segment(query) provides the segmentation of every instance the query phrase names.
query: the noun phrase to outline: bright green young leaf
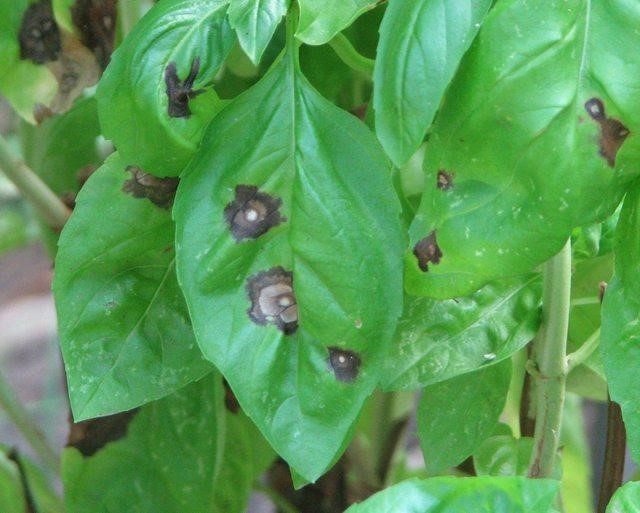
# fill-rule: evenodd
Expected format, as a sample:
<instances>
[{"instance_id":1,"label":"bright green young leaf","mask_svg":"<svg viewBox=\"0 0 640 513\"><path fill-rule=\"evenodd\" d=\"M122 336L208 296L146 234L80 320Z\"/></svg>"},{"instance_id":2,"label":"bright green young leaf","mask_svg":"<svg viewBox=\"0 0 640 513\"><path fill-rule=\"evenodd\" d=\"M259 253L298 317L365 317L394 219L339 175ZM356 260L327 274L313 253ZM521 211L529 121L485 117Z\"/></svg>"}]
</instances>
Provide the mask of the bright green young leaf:
<instances>
[{"instance_id":1,"label":"bright green young leaf","mask_svg":"<svg viewBox=\"0 0 640 513\"><path fill-rule=\"evenodd\" d=\"M484 477L463 478L449 477L437 477L423 480L408 480L379 492L363 502L350 507L345 513L459 513L464 512L485 513L549 513L558 490L558 482L543 479L535 480L516 477L504 477L500 478Z\"/></svg>"},{"instance_id":2,"label":"bright green young leaf","mask_svg":"<svg viewBox=\"0 0 640 513\"><path fill-rule=\"evenodd\" d=\"M127 165L135 165L157 176L177 176L197 149L204 129L220 107L220 102L211 86L214 76L234 43L234 35L226 18L227 0L166 0L155 5L133 29L115 53L99 85L97 94L100 118L105 137L112 140ZM168 94L169 85L172 93Z\"/></svg>"},{"instance_id":3,"label":"bright green young leaf","mask_svg":"<svg viewBox=\"0 0 640 513\"><path fill-rule=\"evenodd\" d=\"M303 42L312 45L320 45L326 43L345 28L352 24L359 15L377 5L378 0L298 0L300 7L300 16L298 28L296 35Z\"/></svg>"},{"instance_id":4,"label":"bright green young leaf","mask_svg":"<svg viewBox=\"0 0 640 513\"><path fill-rule=\"evenodd\" d=\"M61 234L56 264L54 288L58 313L60 338L68 382L71 404L76 421L130 409L163 396L200 377L212 368L201 356L193 334L186 305L176 279L173 244L174 230L169 208L177 179L163 181L134 169L127 170L116 153L90 179L80 193L75 211Z\"/></svg>"},{"instance_id":5,"label":"bright green young leaf","mask_svg":"<svg viewBox=\"0 0 640 513\"><path fill-rule=\"evenodd\" d=\"M428 386L423 390L417 414L418 426L418 433L427 471L431 473L436 473L459 464L471 454L481 442L490 436L498 423L499 417L504 407L511 377L511 360L505 360L500 363L438 383Z\"/></svg>"},{"instance_id":6,"label":"bright green young leaf","mask_svg":"<svg viewBox=\"0 0 640 513\"><path fill-rule=\"evenodd\" d=\"M636 482L628 482L617 490L606 509L606 513L637 513L640 509L640 483Z\"/></svg>"},{"instance_id":7,"label":"bright green young leaf","mask_svg":"<svg viewBox=\"0 0 640 513\"><path fill-rule=\"evenodd\" d=\"M199 345L206 357L217 365L231 385L244 411L251 417L278 453L307 481L315 481L331 465L343 449L362 404L380 379L382 366L402 304L401 265L402 243L399 205L392 188L390 166L374 137L357 119L326 101L305 81L290 49L258 84L232 102L209 125L201 149L181 180L174 211L177 228L178 273L189 307Z\"/></svg>"},{"instance_id":8,"label":"bright green young leaf","mask_svg":"<svg viewBox=\"0 0 640 513\"><path fill-rule=\"evenodd\" d=\"M615 244L615 274L605 293L602 311L601 353L612 399L620 404L627 431L628 442L631 453L636 461L640 461L640 408L637 391L640 386L640 374L638 370L640 363L640 183L636 183L625 198L617 230Z\"/></svg>"},{"instance_id":9,"label":"bright green young leaf","mask_svg":"<svg viewBox=\"0 0 640 513\"><path fill-rule=\"evenodd\" d=\"M472 292L490 280L529 271L559 251L575 227L591 224L612 214L630 180L637 176L640 123L640 88L635 87L640 71L640 54L635 50L640 44L640 3L625 1L592 2L587 0L532 2L525 0L500 0L488 14L476 40L448 90L427 144L426 187L418 213L410 229L411 245L406 255L406 288L410 293L444 298Z\"/></svg>"},{"instance_id":10,"label":"bright green young leaf","mask_svg":"<svg viewBox=\"0 0 640 513\"><path fill-rule=\"evenodd\" d=\"M443 1L439 0L394 0L389 3L380 30L380 39L374 77L374 103L377 135L387 153L398 166L403 165L420 146L440 104L443 94L454 75L464 54L469 48L492 2L488 0Z\"/></svg>"},{"instance_id":11,"label":"bright green young leaf","mask_svg":"<svg viewBox=\"0 0 640 513\"><path fill-rule=\"evenodd\" d=\"M224 411L221 381L217 372L141 409L129 424L124 438L108 444L91 456L84 456L75 448L66 449L63 455L63 480L68 513L109 513L125 511L141 513L243 513L253 483L265 466L265 461L252 454L246 444L262 444L246 417L238 417L230 422L232 414ZM229 487L235 487L235 496L228 500Z\"/></svg>"},{"instance_id":12,"label":"bright green young leaf","mask_svg":"<svg viewBox=\"0 0 640 513\"><path fill-rule=\"evenodd\" d=\"M539 322L540 284L535 274L486 286L472 296L453 300L442 301L406 296L404 313L398 324L392 349L385 362L386 367L383 378L384 387L388 389L416 389L455 377L508 358L531 340L536 332Z\"/></svg>"},{"instance_id":13,"label":"bright green young leaf","mask_svg":"<svg viewBox=\"0 0 640 513\"><path fill-rule=\"evenodd\" d=\"M21 59L18 35L22 23L23 15L29 4L28 0L3 0L0 4L0 92L9 102L19 115L30 122L34 122L34 107L36 103L48 105L54 97L58 87L54 75L46 66L35 63L28 59Z\"/></svg>"},{"instance_id":14,"label":"bright green young leaf","mask_svg":"<svg viewBox=\"0 0 640 513\"><path fill-rule=\"evenodd\" d=\"M228 13L230 23L236 32L240 44L252 61L257 64L270 41L279 23L288 10L291 0L235 0L230 3Z\"/></svg>"}]
</instances>

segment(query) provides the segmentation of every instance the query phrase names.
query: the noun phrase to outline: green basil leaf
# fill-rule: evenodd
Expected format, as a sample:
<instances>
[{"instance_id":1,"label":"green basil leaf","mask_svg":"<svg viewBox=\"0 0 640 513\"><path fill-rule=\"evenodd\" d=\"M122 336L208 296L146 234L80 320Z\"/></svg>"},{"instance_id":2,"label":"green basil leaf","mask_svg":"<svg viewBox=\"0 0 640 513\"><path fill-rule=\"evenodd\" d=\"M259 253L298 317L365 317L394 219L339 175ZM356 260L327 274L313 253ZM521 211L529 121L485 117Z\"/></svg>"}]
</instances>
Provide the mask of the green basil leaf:
<instances>
[{"instance_id":1,"label":"green basil leaf","mask_svg":"<svg viewBox=\"0 0 640 513\"><path fill-rule=\"evenodd\" d=\"M240 44L254 64L258 64L264 51L269 43L279 23L288 10L291 0L237 0L230 3L228 14L230 24L236 32Z\"/></svg>"},{"instance_id":2,"label":"green basil leaf","mask_svg":"<svg viewBox=\"0 0 640 513\"><path fill-rule=\"evenodd\" d=\"M60 237L54 285L58 314L60 339L65 363L72 409L76 421L126 410L163 396L207 373L212 368L202 357L196 344L186 306L175 275L173 242L174 230L169 210L153 202L167 207L172 195L171 186L164 190L158 178L140 175L137 169L127 171L119 155L115 153L88 181L79 196L76 208Z\"/></svg>"},{"instance_id":3,"label":"green basil leaf","mask_svg":"<svg viewBox=\"0 0 640 513\"><path fill-rule=\"evenodd\" d=\"M606 509L606 513L637 513L640 502L640 483L636 482L628 482L616 491Z\"/></svg>"},{"instance_id":4,"label":"green basil leaf","mask_svg":"<svg viewBox=\"0 0 640 513\"><path fill-rule=\"evenodd\" d=\"M410 230L412 250L406 254L406 288L410 293L442 298L471 293L490 280L529 271L559 251L575 227L601 221L613 213L631 180L638 175L637 155L640 142L639 89L634 87L640 70L640 56L635 50L640 44L640 4L632 2L605 3L579 0L550 4L532 3L525 0L498 1L486 18L478 36L449 89L429 137L426 162L426 186L421 205ZM620 52L634 56L622 66L617 65Z\"/></svg>"},{"instance_id":5,"label":"green basil leaf","mask_svg":"<svg viewBox=\"0 0 640 513\"><path fill-rule=\"evenodd\" d=\"M221 381L217 372L141 409L128 424L125 437L107 444L92 455L86 456L75 448L67 448L63 454L62 474L68 513L110 513L116 511L134 511L138 513L243 513L253 484L264 467L264 463L243 467L239 460L251 452L246 443L263 443L255 435L249 440L251 429L248 419L238 417L234 423L229 423L231 414L224 411ZM230 502L220 494L228 493L228 487L236 487L236 497ZM242 475L230 473L228 466L241 470ZM245 432L243 438L237 430Z\"/></svg>"},{"instance_id":6,"label":"green basil leaf","mask_svg":"<svg viewBox=\"0 0 640 513\"><path fill-rule=\"evenodd\" d=\"M523 347L533 338L539 325L540 284L535 274L486 286L472 296L452 300L442 301L406 296L404 313L398 324L394 343L385 363L383 384L386 389L416 389L452 378L504 360Z\"/></svg>"},{"instance_id":7,"label":"green basil leaf","mask_svg":"<svg viewBox=\"0 0 640 513\"><path fill-rule=\"evenodd\" d=\"M464 54L469 48L479 29L481 22L492 4L491 0L470 0L462 2L443 2L439 0L395 0L390 2L382 22L374 78L375 85L373 98L375 107L376 133L387 153L397 166L404 164L419 147L434 117L446 89L454 75Z\"/></svg>"},{"instance_id":8,"label":"green basil leaf","mask_svg":"<svg viewBox=\"0 0 640 513\"><path fill-rule=\"evenodd\" d=\"M234 43L234 36L226 17L226 0L165 0L152 8L138 23L116 51L99 85L97 94L100 119L105 137L112 140L126 165L135 165L160 177L177 176L197 149L204 128L220 108L220 101L211 86L214 76ZM169 83L177 93L171 102L167 92ZM191 87L185 81L189 82L190 75L194 75Z\"/></svg>"},{"instance_id":9,"label":"green basil leaf","mask_svg":"<svg viewBox=\"0 0 640 513\"><path fill-rule=\"evenodd\" d=\"M458 478L452 477L437 477L423 480L414 479L405 481L379 492L363 502L350 507L345 513L459 513L463 511L472 511L476 513L548 513L558 491L558 482L544 479L536 480L514 477L495 478L491 477Z\"/></svg>"},{"instance_id":10,"label":"green basil leaf","mask_svg":"<svg viewBox=\"0 0 640 513\"><path fill-rule=\"evenodd\" d=\"M478 445L491 435L498 423L499 417L504 407L511 377L511 360L505 360L500 363L438 383L428 386L423 390L417 413L418 425L418 433L427 471L431 473L436 473L457 465L471 455Z\"/></svg>"},{"instance_id":11,"label":"green basil leaf","mask_svg":"<svg viewBox=\"0 0 640 513\"><path fill-rule=\"evenodd\" d=\"M4 452L0 450L0 510L4 513L24 513L26 509L23 486L22 485L18 468L16 464L8 458Z\"/></svg>"},{"instance_id":12,"label":"green basil leaf","mask_svg":"<svg viewBox=\"0 0 640 513\"><path fill-rule=\"evenodd\" d=\"M393 192L390 166L373 135L357 119L324 100L305 80L291 54L285 54L256 86L230 103L209 125L200 151L186 171L179 187L174 212L177 228L178 273L202 351L225 375L243 408L280 455L307 481L317 480L339 455L362 404L380 379L382 364L402 307L401 270L398 264L403 242L398 201Z\"/></svg>"},{"instance_id":13,"label":"green basil leaf","mask_svg":"<svg viewBox=\"0 0 640 513\"><path fill-rule=\"evenodd\" d=\"M328 42L337 34L354 22L356 18L366 11L377 6L378 0L298 0L300 7L300 16L296 36L302 41L311 45L320 45Z\"/></svg>"},{"instance_id":14,"label":"green basil leaf","mask_svg":"<svg viewBox=\"0 0 640 513\"><path fill-rule=\"evenodd\" d=\"M620 216L615 239L615 274L605 293L602 310L601 354L612 400L620 404L627 431L629 448L635 460L640 462L640 412L638 408L637 388L640 384L640 377L638 370L640 359L637 349L640 338L640 183L636 183L634 187L626 196Z\"/></svg>"}]
</instances>

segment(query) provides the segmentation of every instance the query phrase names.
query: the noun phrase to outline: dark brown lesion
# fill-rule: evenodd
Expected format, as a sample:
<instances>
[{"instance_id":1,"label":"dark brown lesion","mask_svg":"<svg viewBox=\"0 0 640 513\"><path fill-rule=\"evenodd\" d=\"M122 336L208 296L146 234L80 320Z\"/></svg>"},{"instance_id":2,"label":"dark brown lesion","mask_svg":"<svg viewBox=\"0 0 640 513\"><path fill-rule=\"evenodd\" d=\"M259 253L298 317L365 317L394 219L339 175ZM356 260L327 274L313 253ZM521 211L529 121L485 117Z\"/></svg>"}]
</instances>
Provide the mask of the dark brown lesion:
<instances>
[{"instance_id":1,"label":"dark brown lesion","mask_svg":"<svg viewBox=\"0 0 640 513\"><path fill-rule=\"evenodd\" d=\"M140 409L135 409L129 411L95 419L84 421L77 423L71 423L70 431L67 443L67 447L74 447L80 451L84 456L91 456L100 450L107 444L118 440L126 436L129 424L137 414Z\"/></svg>"},{"instance_id":2,"label":"dark brown lesion","mask_svg":"<svg viewBox=\"0 0 640 513\"><path fill-rule=\"evenodd\" d=\"M419 268L424 272L429 272L428 264L431 263L435 265L439 264L443 254L436 241L436 233L434 229L427 237L420 240L414 247L413 254L417 257Z\"/></svg>"},{"instance_id":3,"label":"dark brown lesion","mask_svg":"<svg viewBox=\"0 0 640 513\"><path fill-rule=\"evenodd\" d=\"M189 106L189 101L205 91L204 89L193 90L193 87L200 68L200 58L195 58L192 62L189 74L184 80L180 80L177 74L177 67L175 62L169 63L165 70L165 77L166 91L168 98L168 115L173 118L186 118L190 117L191 113Z\"/></svg>"},{"instance_id":4,"label":"dark brown lesion","mask_svg":"<svg viewBox=\"0 0 640 513\"><path fill-rule=\"evenodd\" d=\"M605 108L603 102L597 98L591 98L585 104L585 108L590 117L600 125L600 136L598 140L599 148L599 154L606 159L609 166L614 167L617 153L620 148L630 133L626 126L616 119L610 118L606 116Z\"/></svg>"},{"instance_id":5,"label":"dark brown lesion","mask_svg":"<svg viewBox=\"0 0 640 513\"><path fill-rule=\"evenodd\" d=\"M117 0L77 0L71 10L73 24L78 28L83 44L92 51L101 67L105 69L109 62L114 46L117 16Z\"/></svg>"},{"instance_id":6,"label":"dark brown lesion","mask_svg":"<svg viewBox=\"0 0 640 513\"><path fill-rule=\"evenodd\" d=\"M287 335L294 334L298 326L298 308L292 284L293 277L291 272L279 266L261 272L249 278L246 287L251 304L247 312L251 320L257 324L264 326L270 324L274 325Z\"/></svg>"},{"instance_id":7,"label":"dark brown lesion","mask_svg":"<svg viewBox=\"0 0 640 513\"><path fill-rule=\"evenodd\" d=\"M270 229L287 220L281 216L279 209L282 203L281 199L262 192L256 186L248 185L238 185L235 189L235 199L224 208L224 217L235 240L239 242L245 239L254 239L264 234Z\"/></svg>"},{"instance_id":8,"label":"dark brown lesion","mask_svg":"<svg viewBox=\"0 0 640 513\"><path fill-rule=\"evenodd\" d=\"M18 40L20 48L20 55L21 59L28 59L37 64L42 64L53 61L58 59L62 49L61 38L59 28L54 18L50 0L41 0L42 1L30 5L23 14L22 20L18 35Z\"/></svg>"},{"instance_id":9,"label":"dark brown lesion","mask_svg":"<svg viewBox=\"0 0 640 513\"><path fill-rule=\"evenodd\" d=\"M441 190L446 191L450 190L453 186L453 182L454 174L446 172L444 169L438 170L436 184L437 188Z\"/></svg>"},{"instance_id":10,"label":"dark brown lesion","mask_svg":"<svg viewBox=\"0 0 640 513\"><path fill-rule=\"evenodd\" d=\"M329 355L329 364L337 380L345 382L350 382L355 380L358 375L361 362L360 357L354 352L336 347L328 347Z\"/></svg>"},{"instance_id":11,"label":"dark brown lesion","mask_svg":"<svg viewBox=\"0 0 640 513\"><path fill-rule=\"evenodd\" d=\"M131 174L131 178L126 181L122 188L123 192L130 194L135 198L144 198L148 199L157 206L164 209L170 209L173 203L179 182L179 178L174 177L160 178L150 174L135 166L127 166L126 171Z\"/></svg>"},{"instance_id":12,"label":"dark brown lesion","mask_svg":"<svg viewBox=\"0 0 640 513\"><path fill-rule=\"evenodd\" d=\"M225 407L230 413L237 414L240 410L240 406L238 401L235 395L226 379L223 379L223 383L225 392L225 397L224 399Z\"/></svg>"}]
</instances>

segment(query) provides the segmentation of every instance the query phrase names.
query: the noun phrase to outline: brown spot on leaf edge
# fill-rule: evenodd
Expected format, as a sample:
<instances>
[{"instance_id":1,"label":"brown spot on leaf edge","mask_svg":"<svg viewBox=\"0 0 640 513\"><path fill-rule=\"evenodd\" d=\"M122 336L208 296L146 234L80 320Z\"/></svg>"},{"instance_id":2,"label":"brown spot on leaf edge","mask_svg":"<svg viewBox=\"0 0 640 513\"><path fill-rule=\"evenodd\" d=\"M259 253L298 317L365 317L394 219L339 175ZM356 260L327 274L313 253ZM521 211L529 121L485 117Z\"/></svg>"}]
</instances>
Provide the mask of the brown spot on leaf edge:
<instances>
[{"instance_id":1,"label":"brown spot on leaf edge","mask_svg":"<svg viewBox=\"0 0 640 513\"><path fill-rule=\"evenodd\" d=\"M224 208L224 217L236 241L247 239L254 239L264 234L270 229L287 220L281 216L279 210L282 203L281 199L262 192L256 186L248 185L238 185L235 189L235 199Z\"/></svg>"},{"instance_id":2,"label":"brown spot on leaf edge","mask_svg":"<svg viewBox=\"0 0 640 513\"><path fill-rule=\"evenodd\" d=\"M609 166L614 167L617 153L630 132L619 120L607 117L603 102L597 98L591 98L585 104L585 108L590 117L600 125L600 136L598 141L599 147L599 154L606 159Z\"/></svg>"},{"instance_id":3,"label":"brown spot on leaf edge","mask_svg":"<svg viewBox=\"0 0 640 513\"><path fill-rule=\"evenodd\" d=\"M174 118L186 118L190 117L191 113L189 106L189 101L205 91L202 89L194 90L193 86L199 70L200 64L200 58L195 58L192 62L189 74L184 80L180 80L177 74L177 67L175 62L170 62L165 69L165 77L166 91L168 98L168 116Z\"/></svg>"},{"instance_id":4,"label":"brown spot on leaf edge","mask_svg":"<svg viewBox=\"0 0 640 513\"><path fill-rule=\"evenodd\" d=\"M177 177L160 178L150 174L135 166L127 166L126 171L130 173L132 177L124 183L122 188L123 192L130 194L135 198L147 198L154 204L159 207L164 209L168 209L172 206L175 196L179 181Z\"/></svg>"},{"instance_id":5,"label":"brown spot on leaf edge","mask_svg":"<svg viewBox=\"0 0 640 513\"><path fill-rule=\"evenodd\" d=\"M226 409L233 414L237 414L240 410L240 406L238 401L235 395L226 379L223 379L223 383L225 392L225 396L224 400Z\"/></svg>"},{"instance_id":6,"label":"brown spot on leaf edge","mask_svg":"<svg viewBox=\"0 0 640 513\"><path fill-rule=\"evenodd\" d=\"M18 40L20 48L20 55L22 59L28 59L37 64L43 64L48 62L57 60L61 51L62 46L59 28L54 18L50 0L41 0L41 1L30 5L25 11L23 15L21 25L18 34Z\"/></svg>"},{"instance_id":7,"label":"brown spot on leaf edge","mask_svg":"<svg viewBox=\"0 0 640 513\"><path fill-rule=\"evenodd\" d=\"M353 381L357 378L361 361L358 355L354 352L336 347L328 347L329 355L329 364L331 369L334 373L337 380L345 382L349 382Z\"/></svg>"},{"instance_id":8,"label":"brown spot on leaf edge","mask_svg":"<svg viewBox=\"0 0 640 513\"><path fill-rule=\"evenodd\" d=\"M436 239L436 233L434 229L427 237L420 240L414 247L413 254L417 257L419 268L424 272L429 272L428 264L430 263L438 265L443 255L443 254L438 245Z\"/></svg>"},{"instance_id":9,"label":"brown spot on leaf edge","mask_svg":"<svg viewBox=\"0 0 640 513\"><path fill-rule=\"evenodd\" d=\"M105 69L109 62L113 51L117 17L117 0L76 0L75 5L71 9L72 20L74 25L78 28L81 34L82 41L94 54L102 69Z\"/></svg>"},{"instance_id":10,"label":"brown spot on leaf edge","mask_svg":"<svg viewBox=\"0 0 640 513\"><path fill-rule=\"evenodd\" d=\"M247 311L251 320L259 325L273 324L287 335L294 334L298 326L298 309L292 283L293 278L291 273L278 266L265 271L261 272L249 278L246 287L247 292L251 301L251 306Z\"/></svg>"},{"instance_id":11,"label":"brown spot on leaf edge","mask_svg":"<svg viewBox=\"0 0 640 513\"><path fill-rule=\"evenodd\" d=\"M128 411L108 416L76 423L71 423L71 427L67 443L67 447L74 447L80 451L84 456L91 456L96 453L108 443L116 441L122 438L126 435L129 424L138 413L139 409Z\"/></svg>"},{"instance_id":12,"label":"brown spot on leaf edge","mask_svg":"<svg viewBox=\"0 0 640 513\"><path fill-rule=\"evenodd\" d=\"M438 189L445 191L450 190L453 186L453 182L454 174L446 172L446 171L442 169L437 172L437 182L436 184Z\"/></svg>"}]
</instances>

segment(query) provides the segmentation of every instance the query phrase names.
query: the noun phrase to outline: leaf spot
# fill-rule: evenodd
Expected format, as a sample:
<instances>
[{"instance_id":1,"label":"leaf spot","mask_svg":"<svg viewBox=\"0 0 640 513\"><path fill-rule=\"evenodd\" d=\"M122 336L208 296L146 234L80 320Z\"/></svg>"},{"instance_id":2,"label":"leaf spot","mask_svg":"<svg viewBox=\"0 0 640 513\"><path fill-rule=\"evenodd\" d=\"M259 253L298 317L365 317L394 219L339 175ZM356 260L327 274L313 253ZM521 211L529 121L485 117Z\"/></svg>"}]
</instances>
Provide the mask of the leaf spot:
<instances>
[{"instance_id":1,"label":"leaf spot","mask_svg":"<svg viewBox=\"0 0 640 513\"><path fill-rule=\"evenodd\" d=\"M59 29L54 19L50 0L41 0L40 2L34 3L29 6L24 13L20 29L18 35L18 39L20 47L20 55L22 59L28 59L37 64L43 64L48 62L57 60L61 51L61 39Z\"/></svg>"},{"instance_id":2,"label":"leaf spot","mask_svg":"<svg viewBox=\"0 0 640 513\"><path fill-rule=\"evenodd\" d=\"M255 239L264 234L270 229L287 220L281 216L279 210L282 203L281 199L259 191L256 186L246 185L238 185L235 189L235 199L226 206L224 212L225 219L234 238L237 242L247 239Z\"/></svg>"},{"instance_id":3,"label":"leaf spot","mask_svg":"<svg viewBox=\"0 0 640 513\"><path fill-rule=\"evenodd\" d=\"M600 125L600 136L598 141L599 147L599 154L606 159L609 166L614 167L617 153L630 132L619 120L607 117L603 102L597 98L591 98L585 104L585 108L590 117Z\"/></svg>"},{"instance_id":4,"label":"leaf spot","mask_svg":"<svg viewBox=\"0 0 640 513\"><path fill-rule=\"evenodd\" d=\"M298 326L298 309L292 283L293 279L292 273L279 266L257 274L249 278L246 288L252 305L247 312L251 320L259 325L273 324L287 335L294 334Z\"/></svg>"},{"instance_id":5,"label":"leaf spot","mask_svg":"<svg viewBox=\"0 0 640 513\"><path fill-rule=\"evenodd\" d=\"M101 67L105 69L109 62L114 46L117 12L117 0L77 0L71 11L73 24L80 30L83 43L93 52Z\"/></svg>"},{"instance_id":6,"label":"leaf spot","mask_svg":"<svg viewBox=\"0 0 640 513\"><path fill-rule=\"evenodd\" d=\"M413 253L418 260L419 268L424 272L428 272L428 263L439 264L443 254L438 245L436 239L436 233L434 229L427 237L420 240L414 247Z\"/></svg>"},{"instance_id":7,"label":"leaf spot","mask_svg":"<svg viewBox=\"0 0 640 513\"><path fill-rule=\"evenodd\" d=\"M178 185L179 179L174 177L164 178L159 178L150 174L135 166L127 166L126 171L130 173L132 177L125 182L122 188L123 192L130 194L135 198L144 198L148 199L157 206L164 209L169 209L173 203Z\"/></svg>"},{"instance_id":8,"label":"leaf spot","mask_svg":"<svg viewBox=\"0 0 640 513\"><path fill-rule=\"evenodd\" d=\"M357 378L361 361L358 355L354 352L335 347L328 348L329 354L329 364L331 369L334 373L337 380L345 382L352 382Z\"/></svg>"},{"instance_id":9,"label":"leaf spot","mask_svg":"<svg viewBox=\"0 0 640 513\"><path fill-rule=\"evenodd\" d=\"M184 80L180 80L177 74L177 67L175 62L169 63L165 70L165 77L166 91L168 98L168 116L174 118L186 118L190 117L191 113L189 106L189 101L205 91L204 89L193 90L193 86L200 67L200 60L197 56L192 62L189 74Z\"/></svg>"},{"instance_id":10,"label":"leaf spot","mask_svg":"<svg viewBox=\"0 0 640 513\"><path fill-rule=\"evenodd\" d=\"M442 169L437 172L437 182L436 184L438 189L445 191L447 191L453 188L453 177L456 176L452 173L449 173Z\"/></svg>"}]
</instances>

